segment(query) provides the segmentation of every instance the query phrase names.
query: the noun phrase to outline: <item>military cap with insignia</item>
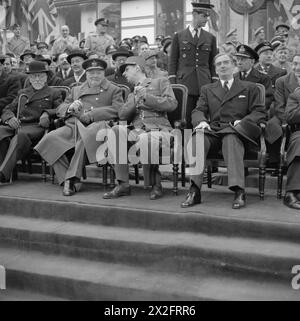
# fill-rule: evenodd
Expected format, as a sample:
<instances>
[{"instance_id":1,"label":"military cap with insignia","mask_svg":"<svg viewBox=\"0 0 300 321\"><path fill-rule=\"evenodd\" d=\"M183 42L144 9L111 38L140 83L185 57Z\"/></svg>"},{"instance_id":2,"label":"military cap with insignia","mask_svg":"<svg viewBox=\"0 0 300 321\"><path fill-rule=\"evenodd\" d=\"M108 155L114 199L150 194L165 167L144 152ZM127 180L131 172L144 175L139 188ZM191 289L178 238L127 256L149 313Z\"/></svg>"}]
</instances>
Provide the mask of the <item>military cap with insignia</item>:
<instances>
[{"instance_id":1,"label":"military cap with insignia","mask_svg":"<svg viewBox=\"0 0 300 321\"><path fill-rule=\"evenodd\" d=\"M156 40L162 41L164 38L164 36L162 35L157 35L155 39Z\"/></svg>"},{"instance_id":2,"label":"military cap with insignia","mask_svg":"<svg viewBox=\"0 0 300 321\"><path fill-rule=\"evenodd\" d=\"M259 60L259 57L256 51L250 47L246 45L242 44L243 45L239 45L236 50L237 50L237 54L236 52L235 56L240 57L248 58L250 59L254 59L255 61Z\"/></svg>"},{"instance_id":3,"label":"military cap with insignia","mask_svg":"<svg viewBox=\"0 0 300 321\"><path fill-rule=\"evenodd\" d=\"M85 61L87 58L87 57L86 53L82 50L76 49L77 50L73 50L69 55L67 58L67 60L71 65L71 62L72 58L76 57L80 57L84 59Z\"/></svg>"},{"instance_id":4,"label":"military cap with insignia","mask_svg":"<svg viewBox=\"0 0 300 321\"><path fill-rule=\"evenodd\" d=\"M263 42L254 48L254 49L257 53L259 55L266 51L274 51L274 49L271 43L266 41L264 42Z\"/></svg>"},{"instance_id":5,"label":"military cap with insignia","mask_svg":"<svg viewBox=\"0 0 300 321\"><path fill-rule=\"evenodd\" d=\"M105 18L100 18L95 21L95 26L98 26L96 25L101 24L103 26L108 26L109 24L109 20Z\"/></svg>"},{"instance_id":6,"label":"military cap with insignia","mask_svg":"<svg viewBox=\"0 0 300 321\"><path fill-rule=\"evenodd\" d=\"M134 56L127 58L126 62L122 65L120 67L120 72L123 74L127 66L132 65L130 66L134 66L137 65L142 67L145 68L146 64L146 62L144 58L140 56Z\"/></svg>"},{"instance_id":7,"label":"military cap with insignia","mask_svg":"<svg viewBox=\"0 0 300 321\"><path fill-rule=\"evenodd\" d=\"M148 40L146 36L142 36L139 41L141 42L139 43L144 43L148 44Z\"/></svg>"},{"instance_id":8,"label":"military cap with insignia","mask_svg":"<svg viewBox=\"0 0 300 321\"><path fill-rule=\"evenodd\" d=\"M112 54L112 59L115 60L116 60L116 58L121 56L124 57L128 57L126 58L133 56L133 52L128 50L127 47L122 47L122 46L118 48L117 51Z\"/></svg>"},{"instance_id":9,"label":"military cap with insignia","mask_svg":"<svg viewBox=\"0 0 300 321\"><path fill-rule=\"evenodd\" d=\"M37 49L45 48L48 49L49 47L47 43L45 42L38 42L37 45Z\"/></svg>"},{"instance_id":10,"label":"military cap with insignia","mask_svg":"<svg viewBox=\"0 0 300 321\"><path fill-rule=\"evenodd\" d=\"M85 61L82 65L83 69L85 69L87 71L95 69L105 70L107 68L107 64L104 60L97 58L93 58L95 59L89 59Z\"/></svg>"},{"instance_id":11,"label":"military cap with insignia","mask_svg":"<svg viewBox=\"0 0 300 321\"><path fill-rule=\"evenodd\" d=\"M275 36L271 41L272 46L274 50L279 46L283 44L284 42L284 37L280 36Z\"/></svg>"},{"instance_id":12,"label":"military cap with insignia","mask_svg":"<svg viewBox=\"0 0 300 321\"><path fill-rule=\"evenodd\" d=\"M287 32L290 31L290 26L286 25L288 24L280 23L282 24L278 24L275 29L277 31L280 29L278 28L282 28L286 29Z\"/></svg>"},{"instance_id":13,"label":"military cap with insignia","mask_svg":"<svg viewBox=\"0 0 300 321\"><path fill-rule=\"evenodd\" d=\"M117 46L115 45L110 45L108 46L107 46L105 50L105 54L108 55L113 53L117 51Z\"/></svg>"},{"instance_id":14,"label":"military cap with insignia","mask_svg":"<svg viewBox=\"0 0 300 321\"><path fill-rule=\"evenodd\" d=\"M192 2L193 12L202 13L210 14L211 9L215 8L213 7L215 6L209 3L204 3L200 1L196 2Z\"/></svg>"},{"instance_id":15,"label":"military cap with insignia","mask_svg":"<svg viewBox=\"0 0 300 321\"><path fill-rule=\"evenodd\" d=\"M256 36L260 33L265 30L263 26L259 27L259 28L255 30L254 35L255 36Z\"/></svg>"},{"instance_id":16,"label":"military cap with insignia","mask_svg":"<svg viewBox=\"0 0 300 321\"><path fill-rule=\"evenodd\" d=\"M139 35L137 35L132 38L133 42L139 42L141 38Z\"/></svg>"}]
</instances>

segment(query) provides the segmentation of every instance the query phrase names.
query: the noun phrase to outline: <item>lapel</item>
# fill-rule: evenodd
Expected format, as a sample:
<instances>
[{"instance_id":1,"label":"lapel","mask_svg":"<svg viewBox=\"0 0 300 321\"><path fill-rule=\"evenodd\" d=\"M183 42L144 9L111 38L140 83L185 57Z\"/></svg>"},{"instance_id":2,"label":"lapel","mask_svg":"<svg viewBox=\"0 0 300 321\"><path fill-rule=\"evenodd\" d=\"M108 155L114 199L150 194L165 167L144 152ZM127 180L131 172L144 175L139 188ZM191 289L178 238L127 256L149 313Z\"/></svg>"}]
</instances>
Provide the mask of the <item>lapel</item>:
<instances>
[{"instance_id":1,"label":"lapel","mask_svg":"<svg viewBox=\"0 0 300 321\"><path fill-rule=\"evenodd\" d=\"M224 95L224 90L222 86L221 82L220 80L216 82L211 85L211 91L217 99L221 102L223 101Z\"/></svg>"},{"instance_id":2,"label":"lapel","mask_svg":"<svg viewBox=\"0 0 300 321\"><path fill-rule=\"evenodd\" d=\"M206 31L203 29L201 29L201 31L200 36L198 40L197 47L199 47L204 43L205 43L207 37L206 36Z\"/></svg>"},{"instance_id":3,"label":"lapel","mask_svg":"<svg viewBox=\"0 0 300 321\"><path fill-rule=\"evenodd\" d=\"M258 82L260 81L260 77L258 75L258 71L253 67L249 74L248 75L245 80L247 81L254 82Z\"/></svg>"},{"instance_id":4,"label":"lapel","mask_svg":"<svg viewBox=\"0 0 300 321\"><path fill-rule=\"evenodd\" d=\"M194 40L191 33L189 29L189 27L185 30L183 42L187 42L195 46Z\"/></svg>"},{"instance_id":5,"label":"lapel","mask_svg":"<svg viewBox=\"0 0 300 321\"><path fill-rule=\"evenodd\" d=\"M230 89L226 95L224 97L222 101L222 105L223 105L228 101L232 99L232 98L236 96L240 93L245 89L245 84L244 86L243 82L236 78L235 78L233 83Z\"/></svg>"},{"instance_id":6,"label":"lapel","mask_svg":"<svg viewBox=\"0 0 300 321\"><path fill-rule=\"evenodd\" d=\"M108 90L109 84L107 80L105 78L101 83L101 85L100 86L95 88L89 87L88 83L86 82L82 85L83 86L77 87L79 92L78 93L78 99L83 96L90 95L100 95L104 91Z\"/></svg>"}]
</instances>

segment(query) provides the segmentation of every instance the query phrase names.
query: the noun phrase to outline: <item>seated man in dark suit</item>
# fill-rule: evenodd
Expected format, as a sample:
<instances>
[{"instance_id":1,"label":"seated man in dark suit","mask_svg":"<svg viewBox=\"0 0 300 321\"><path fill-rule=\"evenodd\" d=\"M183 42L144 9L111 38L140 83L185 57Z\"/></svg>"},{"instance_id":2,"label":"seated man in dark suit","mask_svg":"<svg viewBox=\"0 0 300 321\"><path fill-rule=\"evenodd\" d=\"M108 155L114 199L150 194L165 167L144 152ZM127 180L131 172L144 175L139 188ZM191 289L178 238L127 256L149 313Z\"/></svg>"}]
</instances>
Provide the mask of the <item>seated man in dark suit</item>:
<instances>
[{"instance_id":1,"label":"seated man in dark suit","mask_svg":"<svg viewBox=\"0 0 300 321\"><path fill-rule=\"evenodd\" d=\"M0 114L1 114L4 108L14 100L18 93L18 92L21 88L21 83L17 76L10 76L4 72L4 64L6 57L0 55Z\"/></svg>"},{"instance_id":2,"label":"seated man in dark suit","mask_svg":"<svg viewBox=\"0 0 300 321\"><path fill-rule=\"evenodd\" d=\"M201 95L198 101L197 106L192 115L192 120L195 131L201 130L205 130L204 140L197 147L195 137L200 134L194 135L193 140L194 148L201 148L203 160L202 164L205 163L208 154L210 150L218 151L221 149L224 158L228 168L228 175L229 189L235 193L232 209L240 209L246 205L245 188L244 161L245 148L244 143L244 137L246 142L255 142L259 137L260 133L259 122L265 120L266 116L266 110L260 99L259 89L254 84L234 78L233 74L235 66L231 56L227 54L218 54L215 59L215 65L217 74L219 75L220 81L202 87ZM186 199L182 204L182 208L187 208L201 203L201 189L203 178L204 166L197 172L193 171L191 178L191 187ZM249 129L246 136L239 135L246 126Z\"/></svg>"},{"instance_id":3,"label":"seated man in dark suit","mask_svg":"<svg viewBox=\"0 0 300 321\"><path fill-rule=\"evenodd\" d=\"M289 97L287 102L286 111L286 121L290 126L292 134L290 138L289 146L287 152L287 160L288 168L287 175L286 194L284 200L284 204L290 208L300 210L300 88L298 87Z\"/></svg>"},{"instance_id":4,"label":"seated man in dark suit","mask_svg":"<svg viewBox=\"0 0 300 321\"><path fill-rule=\"evenodd\" d=\"M15 166L17 161L24 158L30 150L31 146L36 144L42 137L50 122L50 116L55 113L55 109L62 103L61 92L48 87L47 82L47 76L48 70L43 62L33 62L29 64L29 69L28 73L31 86L25 89L19 91L18 97L3 110L1 117L2 121L5 125L0 127L0 180L2 183L8 181ZM19 97L25 95L25 104L20 105L19 119L17 119L18 110L17 112ZM15 136L15 139L11 139Z\"/></svg>"}]
</instances>

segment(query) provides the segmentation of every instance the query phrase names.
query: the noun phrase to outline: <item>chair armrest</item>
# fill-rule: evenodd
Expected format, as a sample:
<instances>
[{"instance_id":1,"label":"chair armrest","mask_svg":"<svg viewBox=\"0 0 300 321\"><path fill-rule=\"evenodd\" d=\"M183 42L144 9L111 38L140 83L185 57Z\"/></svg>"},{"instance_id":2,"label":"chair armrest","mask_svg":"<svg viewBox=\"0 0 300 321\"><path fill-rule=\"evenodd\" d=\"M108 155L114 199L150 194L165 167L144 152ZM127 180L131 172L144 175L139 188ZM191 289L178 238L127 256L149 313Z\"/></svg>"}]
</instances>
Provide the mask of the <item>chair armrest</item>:
<instances>
[{"instance_id":1,"label":"chair armrest","mask_svg":"<svg viewBox=\"0 0 300 321\"><path fill-rule=\"evenodd\" d=\"M174 122L174 127L175 129L179 129L182 130L186 128L186 123L185 121L181 121L179 120Z\"/></svg>"}]
</instances>

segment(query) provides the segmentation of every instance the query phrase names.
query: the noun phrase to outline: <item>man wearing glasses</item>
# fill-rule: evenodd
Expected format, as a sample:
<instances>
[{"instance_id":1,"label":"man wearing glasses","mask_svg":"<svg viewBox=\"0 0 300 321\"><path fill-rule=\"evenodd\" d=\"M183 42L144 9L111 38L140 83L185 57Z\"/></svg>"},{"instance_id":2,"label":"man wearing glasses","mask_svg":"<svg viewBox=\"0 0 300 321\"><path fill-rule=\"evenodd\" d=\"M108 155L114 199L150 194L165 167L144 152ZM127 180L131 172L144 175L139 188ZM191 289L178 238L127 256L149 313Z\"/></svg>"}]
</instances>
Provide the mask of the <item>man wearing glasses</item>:
<instances>
[{"instance_id":1,"label":"man wearing glasses","mask_svg":"<svg viewBox=\"0 0 300 321\"><path fill-rule=\"evenodd\" d=\"M212 82L213 77L215 74L213 60L217 53L216 38L211 34L203 29L207 24L211 9L215 6L210 4L199 2L193 2L193 22L188 28L175 34L173 39L169 65L169 76L171 83L178 83L187 86L189 92L187 108L187 126L192 129L191 114L196 105L199 98L201 87Z\"/></svg>"}]
</instances>

